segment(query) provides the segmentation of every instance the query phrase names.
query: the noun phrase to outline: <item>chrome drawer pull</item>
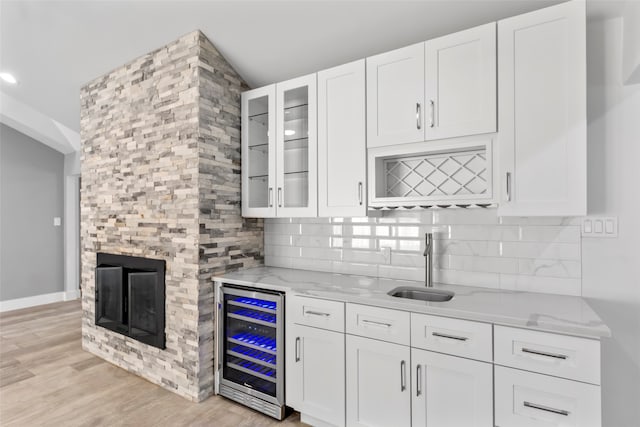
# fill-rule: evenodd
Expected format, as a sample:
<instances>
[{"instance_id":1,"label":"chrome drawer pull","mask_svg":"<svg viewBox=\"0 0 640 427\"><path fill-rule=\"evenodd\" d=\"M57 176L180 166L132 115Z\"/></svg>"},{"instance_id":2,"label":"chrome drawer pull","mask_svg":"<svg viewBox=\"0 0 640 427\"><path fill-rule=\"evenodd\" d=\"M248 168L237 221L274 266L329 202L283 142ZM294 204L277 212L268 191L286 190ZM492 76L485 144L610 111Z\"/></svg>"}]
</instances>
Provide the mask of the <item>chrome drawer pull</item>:
<instances>
[{"instance_id":1,"label":"chrome drawer pull","mask_svg":"<svg viewBox=\"0 0 640 427\"><path fill-rule=\"evenodd\" d=\"M435 125L435 104L433 100L430 100L430 126L432 129Z\"/></svg>"},{"instance_id":2,"label":"chrome drawer pull","mask_svg":"<svg viewBox=\"0 0 640 427\"><path fill-rule=\"evenodd\" d=\"M362 322L362 323L375 325L385 327L385 328L389 328L393 325L389 323L380 322L369 320L364 319L360 321Z\"/></svg>"},{"instance_id":3,"label":"chrome drawer pull","mask_svg":"<svg viewBox=\"0 0 640 427\"><path fill-rule=\"evenodd\" d=\"M422 394L421 385L422 381L421 374L421 369L422 365L418 364L416 367L416 396L418 397Z\"/></svg>"},{"instance_id":4,"label":"chrome drawer pull","mask_svg":"<svg viewBox=\"0 0 640 427\"><path fill-rule=\"evenodd\" d=\"M543 352L530 349L526 348L522 348L521 350L523 353L527 353L532 354L548 357L565 360L569 357L567 355L551 353Z\"/></svg>"},{"instance_id":5,"label":"chrome drawer pull","mask_svg":"<svg viewBox=\"0 0 640 427\"><path fill-rule=\"evenodd\" d=\"M421 105L420 103L416 103L416 125L418 130L422 129L421 128Z\"/></svg>"},{"instance_id":6,"label":"chrome drawer pull","mask_svg":"<svg viewBox=\"0 0 640 427\"><path fill-rule=\"evenodd\" d=\"M300 360L300 337L297 337L295 340L295 362L299 362Z\"/></svg>"},{"instance_id":7,"label":"chrome drawer pull","mask_svg":"<svg viewBox=\"0 0 640 427\"><path fill-rule=\"evenodd\" d=\"M432 332L432 335L438 337L456 340L461 341L466 341L469 339L466 337L455 336L451 335L443 334L436 332Z\"/></svg>"},{"instance_id":8,"label":"chrome drawer pull","mask_svg":"<svg viewBox=\"0 0 640 427\"><path fill-rule=\"evenodd\" d=\"M565 410L556 409L548 406L540 405L528 402L529 401L524 401L523 404L526 407L530 408L544 411L554 413L559 415L568 416L570 412Z\"/></svg>"},{"instance_id":9,"label":"chrome drawer pull","mask_svg":"<svg viewBox=\"0 0 640 427\"><path fill-rule=\"evenodd\" d=\"M401 392L403 392L406 388L406 363L403 359L401 362Z\"/></svg>"},{"instance_id":10,"label":"chrome drawer pull","mask_svg":"<svg viewBox=\"0 0 640 427\"><path fill-rule=\"evenodd\" d=\"M331 314L327 313L316 311L314 311L308 310L304 312L305 314L310 315L320 316L329 317L330 315Z\"/></svg>"}]
</instances>

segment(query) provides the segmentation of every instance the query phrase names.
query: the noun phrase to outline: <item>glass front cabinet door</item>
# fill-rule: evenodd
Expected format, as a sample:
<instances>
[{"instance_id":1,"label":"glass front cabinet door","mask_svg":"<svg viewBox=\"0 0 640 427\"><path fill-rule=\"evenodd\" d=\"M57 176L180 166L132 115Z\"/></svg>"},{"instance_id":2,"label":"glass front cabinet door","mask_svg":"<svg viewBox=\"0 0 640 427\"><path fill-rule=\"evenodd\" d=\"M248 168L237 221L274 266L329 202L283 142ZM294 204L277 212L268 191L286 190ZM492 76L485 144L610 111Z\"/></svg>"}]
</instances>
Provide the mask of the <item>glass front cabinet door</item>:
<instances>
[{"instance_id":1,"label":"glass front cabinet door","mask_svg":"<svg viewBox=\"0 0 640 427\"><path fill-rule=\"evenodd\" d=\"M243 217L317 217L317 132L316 73L254 90L242 93L242 207Z\"/></svg>"}]
</instances>

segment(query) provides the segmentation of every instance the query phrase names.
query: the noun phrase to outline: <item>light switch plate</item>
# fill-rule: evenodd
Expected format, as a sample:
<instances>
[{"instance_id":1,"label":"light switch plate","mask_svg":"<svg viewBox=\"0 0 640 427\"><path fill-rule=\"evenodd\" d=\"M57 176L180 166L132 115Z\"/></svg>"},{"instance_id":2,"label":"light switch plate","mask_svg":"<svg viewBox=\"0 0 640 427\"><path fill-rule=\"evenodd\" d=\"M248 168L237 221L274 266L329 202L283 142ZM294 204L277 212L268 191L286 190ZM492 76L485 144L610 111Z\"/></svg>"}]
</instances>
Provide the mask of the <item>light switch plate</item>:
<instances>
[{"instance_id":1,"label":"light switch plate","mask_svg":"<svg viewBox=\"0 0 640 427\"><path fill-rule=\"evenodd\" d=\"M53 225L56 226L56 227L61 226L61 218L59 217L54 217L53 221Z\"/></svg>"},{"instance_id":2,"label":"light switch plate","mask_svg":"<svg viewBox=\"0 0 640 427\"><path fill-rule=\"evenodd\" d=\"M600 237L609 238L618 237L618 217L584 217L582 220L581 235L584 237Z\"/></svg>"}]
</instances>

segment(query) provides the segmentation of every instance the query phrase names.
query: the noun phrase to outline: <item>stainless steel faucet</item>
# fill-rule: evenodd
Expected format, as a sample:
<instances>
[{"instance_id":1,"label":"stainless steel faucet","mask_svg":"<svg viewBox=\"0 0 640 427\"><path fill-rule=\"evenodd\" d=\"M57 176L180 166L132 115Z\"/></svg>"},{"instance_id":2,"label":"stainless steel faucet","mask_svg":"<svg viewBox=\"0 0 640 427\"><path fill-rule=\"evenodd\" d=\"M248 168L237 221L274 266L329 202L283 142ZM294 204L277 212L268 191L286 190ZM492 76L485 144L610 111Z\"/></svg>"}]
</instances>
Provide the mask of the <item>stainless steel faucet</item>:
<instances>
[{"instance_id":1,"label":"stainless steel faucet","mask_svg":"<svg viewBox=\"0 0 640 427\"><path fill-rule=\"evenodd\" d=\"M425 233L425 250L423 255L425 258L425 287L433 287L433 233Z\"/></svg>"}]
</instances>

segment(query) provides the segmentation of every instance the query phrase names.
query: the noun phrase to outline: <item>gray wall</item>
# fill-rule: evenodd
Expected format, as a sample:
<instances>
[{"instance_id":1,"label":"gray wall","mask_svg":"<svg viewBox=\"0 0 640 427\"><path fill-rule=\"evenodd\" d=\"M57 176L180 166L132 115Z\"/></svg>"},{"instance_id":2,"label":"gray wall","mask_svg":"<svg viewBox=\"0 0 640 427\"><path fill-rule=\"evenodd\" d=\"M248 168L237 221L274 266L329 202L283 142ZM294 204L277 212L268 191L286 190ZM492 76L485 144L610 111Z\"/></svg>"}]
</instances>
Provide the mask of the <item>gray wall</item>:
<instances>
[{"instance_id":1,"label":"gray wall","mask_svg":"<svg viewBox=\"0 0 640 427\"><path fill-rule=\"evenodd\" d=\"M63 187L64 155L4 124L0 124L0 301L64 291L63 277L64 265L63 227L53 227L53 217L63 217L64 194Z\"/></svg>"},{"instance_id":2,"label":"gray wall","mask_svg":"<svg viewBox=\"0 0 640 427\"><path fill-rule=\"evenodd\" d=\"M617 216L619 221L619 238L584 238L582 243L583 295L612 331L612 338L602 340L602 384L603 426L620 427L640 426L640 406L638 400L640 388L640 191L637 187L640 182L640 84L624 86L622 69L623 19L617 18L604 21L589 21L587 28L588 174L588 210L590 215L606 215Z\"/></svg>"}]
</instances>

